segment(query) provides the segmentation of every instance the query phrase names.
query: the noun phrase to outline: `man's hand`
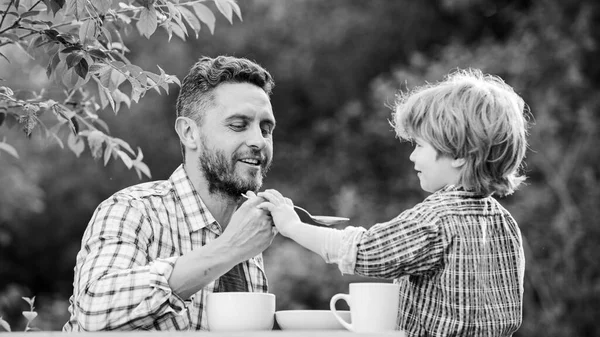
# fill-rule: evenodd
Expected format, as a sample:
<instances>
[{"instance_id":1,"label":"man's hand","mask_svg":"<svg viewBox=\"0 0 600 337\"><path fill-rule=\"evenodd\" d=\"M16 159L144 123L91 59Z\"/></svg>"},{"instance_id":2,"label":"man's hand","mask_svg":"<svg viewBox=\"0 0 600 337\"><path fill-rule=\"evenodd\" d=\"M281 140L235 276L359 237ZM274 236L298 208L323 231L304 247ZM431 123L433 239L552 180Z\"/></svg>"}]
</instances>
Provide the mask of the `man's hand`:
<instances>
[{"instance_id":1,"label":"man's hand","mask_svg":"<svg viewBox=\"0 0 600 337\"><path fill-rule=\"evenodd\" d=\"M268 211L260 209L257 206L262 203L264 199L256 196L252 191L247 192L248 200L242 204L234 214L220 238L220 240L225 240L232 250L239 254L240 261L246 260L263 252L271 244L273 239L277 232L273 224L273 221Z\"/></svg>"}]
</instances>

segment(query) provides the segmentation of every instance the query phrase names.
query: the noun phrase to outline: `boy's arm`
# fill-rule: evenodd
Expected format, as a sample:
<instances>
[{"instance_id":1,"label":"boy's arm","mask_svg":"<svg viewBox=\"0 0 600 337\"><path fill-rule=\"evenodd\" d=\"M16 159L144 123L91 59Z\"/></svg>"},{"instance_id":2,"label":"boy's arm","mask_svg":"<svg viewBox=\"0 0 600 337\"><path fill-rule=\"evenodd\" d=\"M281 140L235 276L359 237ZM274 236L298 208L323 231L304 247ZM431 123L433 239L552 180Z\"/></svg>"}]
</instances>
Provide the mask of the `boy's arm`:
<instances>
[{"instance_id":1,"label":"boy's arm","mask_svg":"<svg viewBox=\"0 0 600 337\"><path fill-rule=\"evenodd\" d=\"M257 206L270 212L276 226L281 234L292 239L306 248L320 255L329 263L336 263L343 274L354 274L371 277L386 278L395 278L402 275L418 273L435 268L443 257L445 244L439 233L438 217L426 206L421 204L404 212L397 217L385 223L377 224L367 230L361 227L347 227L343 230L318 227L302 223L293 209L293 203L275 190L269 190L257 194L269 201Z\"/></svg>"},{"instance_id":2,"label":"boy's arm","mask_svg":"<svg viewBox=\"0 0 600 337\"><path fill-rule=\"evenodd\" d=\"M270 189L257 194L268 201L258 206L260 208L270 212L276 227L280 234L293 240L304 247L318 254L328 263L337 263L343 273L353 273L355 258L348 259L351 256L356 257L356 245L359 239L359 235L363 233L366 229L350 227L343 231L335 229L315 226L308 224L302 222L293 208L293 204L291 200L282 196L278 191Z\"/></svg>"}]
</instances>

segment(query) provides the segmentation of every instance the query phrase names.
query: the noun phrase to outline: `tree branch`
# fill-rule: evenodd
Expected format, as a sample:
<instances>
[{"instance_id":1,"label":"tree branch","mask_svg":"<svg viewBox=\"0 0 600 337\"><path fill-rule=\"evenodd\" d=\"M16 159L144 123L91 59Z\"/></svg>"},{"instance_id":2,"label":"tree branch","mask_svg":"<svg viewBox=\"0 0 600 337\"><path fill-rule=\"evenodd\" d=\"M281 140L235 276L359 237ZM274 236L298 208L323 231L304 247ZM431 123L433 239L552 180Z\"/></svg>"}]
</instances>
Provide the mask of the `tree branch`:
<instances>
[{"instance_id":1,"label":"tree branch","mask_svg":"<svg viewBox=\"0 0 600 337\"><path fill-rule=\"evenodd\" d=\"M36 3L31 6L28 10L29 11L33 10L36 6L42 2L44 0L38 0Z\"/></svg>"},{"instance_id":2,"label":"tree branch","mask_svg":"<svg viewBox=\"0 0 600 337\"><path fill-rule=\"evenodd\" d=\"M6 6L6 11L3 13L2 18L0 21L0 28L1 28L3 24L11 6L13 5L14 1L15 0L11 0L7 7Z\"/></svg>"}]
</instances>

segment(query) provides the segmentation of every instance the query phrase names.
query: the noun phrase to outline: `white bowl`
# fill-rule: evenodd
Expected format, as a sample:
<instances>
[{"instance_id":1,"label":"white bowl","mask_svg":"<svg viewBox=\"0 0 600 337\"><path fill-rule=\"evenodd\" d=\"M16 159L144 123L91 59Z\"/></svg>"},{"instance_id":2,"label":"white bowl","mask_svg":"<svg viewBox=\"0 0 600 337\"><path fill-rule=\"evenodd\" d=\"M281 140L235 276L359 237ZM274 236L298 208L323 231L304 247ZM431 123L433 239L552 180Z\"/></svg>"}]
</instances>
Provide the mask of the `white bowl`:
<instances>
[{"instance_id":1,"label":"white bowl","mask_svg":"<svg viewBox=\"0 0 600 337\"><path fill-rule=\"evenodd\" d=\"M223 293L212 293L208 294L206 307L208 327L210 331L243 331L272 330L274 322L275 304L275 295L268 293L242 292L225 292Z\"/></svg>"},{"instance_id":2,"label":"white bowl","mask_svg":"<svg viewBox=\"0 0 600 337\"><path fill-rule=\"evenodd\" d=\"M284 310L282 311L276 311L275 316L277 323L282 330L346 330L337 320L334 315L330 310ZM337 313L345 320L351 324L350 311L337 310Z\"/></svg>"}]
</instances>

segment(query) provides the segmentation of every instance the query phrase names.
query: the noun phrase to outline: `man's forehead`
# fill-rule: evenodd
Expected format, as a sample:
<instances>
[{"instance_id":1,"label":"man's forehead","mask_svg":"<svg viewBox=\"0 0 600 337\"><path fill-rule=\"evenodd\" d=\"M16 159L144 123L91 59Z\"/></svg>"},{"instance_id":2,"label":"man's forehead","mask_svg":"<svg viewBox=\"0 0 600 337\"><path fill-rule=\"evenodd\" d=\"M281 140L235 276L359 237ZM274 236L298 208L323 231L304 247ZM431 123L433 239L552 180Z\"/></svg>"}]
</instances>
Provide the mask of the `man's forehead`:
<instances>
[{"instance_id":1,"label":"man's forehead","mask_svg":"<svg viewBox=\"0 0 600 337\"><path fill-rule=\"evenodd\" d=\"M216 115L221 119L226 119L235 117L251 119L270 120L274 123L275 121L269 96L260 88L252 84L246 83L226 83L221 85L213 90L213 102L218 113Z\"/></svg>"}]
</instances>

